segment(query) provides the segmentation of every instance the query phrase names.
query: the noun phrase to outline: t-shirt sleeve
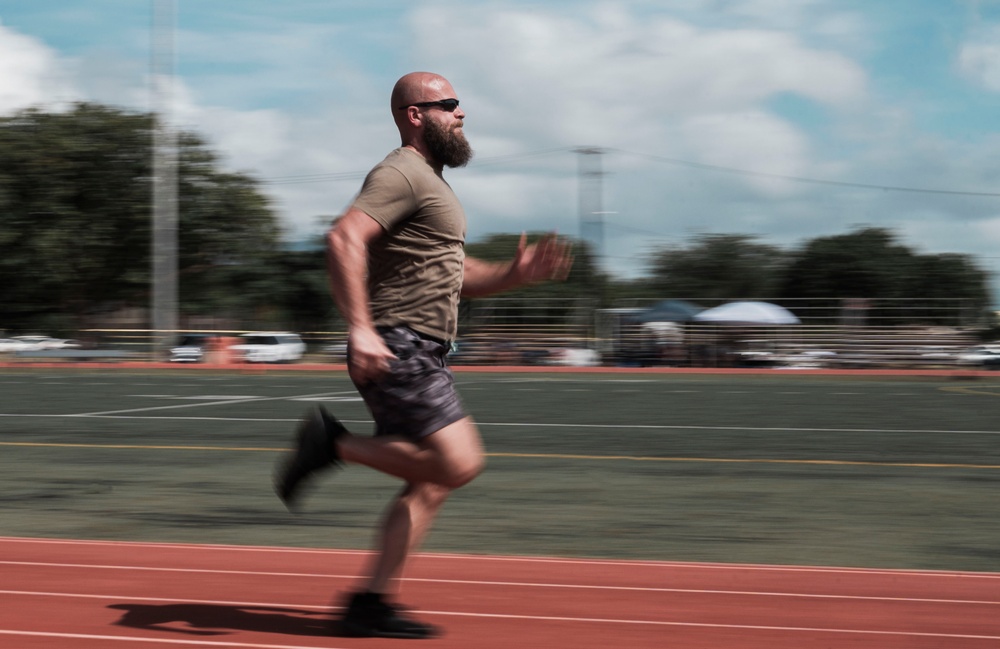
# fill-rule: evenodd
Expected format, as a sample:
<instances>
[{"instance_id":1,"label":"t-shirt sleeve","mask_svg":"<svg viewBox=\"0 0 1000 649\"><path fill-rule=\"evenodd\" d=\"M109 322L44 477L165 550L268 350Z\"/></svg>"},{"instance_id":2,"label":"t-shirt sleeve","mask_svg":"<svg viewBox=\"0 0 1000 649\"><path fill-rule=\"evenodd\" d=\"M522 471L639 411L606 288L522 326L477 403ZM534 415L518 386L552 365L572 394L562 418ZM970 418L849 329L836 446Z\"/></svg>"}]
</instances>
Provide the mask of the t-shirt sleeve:
<instances>
[{"instance_id":1,"label":"t-shirt sleeve","mask_svg":"<svg viewBox=\"0 0 1000 649\"><path fill-rule=\"evenodd\" d=\"M415 192L404 174L396 168L380 164L369 173L353 206L369 215L387 231L415 212L417 208Z\"/></svg>"}]
</instances>

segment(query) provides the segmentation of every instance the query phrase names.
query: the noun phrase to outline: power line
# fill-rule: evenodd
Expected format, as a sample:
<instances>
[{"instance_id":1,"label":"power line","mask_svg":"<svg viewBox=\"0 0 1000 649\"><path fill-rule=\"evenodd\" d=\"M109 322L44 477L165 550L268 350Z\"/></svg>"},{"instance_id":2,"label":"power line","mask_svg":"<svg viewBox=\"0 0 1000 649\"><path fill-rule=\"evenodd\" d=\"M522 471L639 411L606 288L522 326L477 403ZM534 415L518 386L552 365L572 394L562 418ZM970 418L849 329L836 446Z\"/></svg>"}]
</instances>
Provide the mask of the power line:
<instances>
[{"instance_id":1,"label":"power line","mask_svg":"<svg viewBox=\"0 0 1000 649\"><path fill-rule=\"evenodd\" d=\"M365 178L369 171L352 171L348 172L308 174L275 177L258 180L261 184L274 185L294 184L361 180ZM515 162L554 154L574 151L575 147L561 147L524 153L496 156L475 160L468 166L472 168Z\"/></svg>"},{"instance_id":2,"label":"power line","mask_svg":"<svg viewBox=\"0 0 1000 649\"><path fill-rule=\"evenodd\" d=\"M698 169L716 172L784 180L803 183L866 189L884 191L968 196L1000 198L1000 192L983 192L959 190L906 187L812 178L771 173L714 165L654 155L626 151L619 149L606 149L609 151L655 161Z\"/></svg>"},{"instance_id":3,"label":"power line","mask_svg":"<svg viewBox=\"0 0 1000 649\"><path fill-rule=\"evenodd\" d=\"M366 176L368 172L350 172L319 174L309 174L305 175L277 177L259 180L260 184L273 185L300 184L306 183L331 182L353 180L361 180Z\"/></svg>"},{"instance_id":4,"label":"power line","mask_svg":"<svg viewBox=\"0 0 1000 649\"><path fill-rule=\"evenodd\" d=\"M993 198L1000 198L1000 192L992 192L899 186L834 180L772 173L710 164L613 148L601 148L604 153L614 153L669 164L718 173L783 180L801 183L882 191ZM312 174L276 177L259 180L263 184L274 185L345 181L362 179L367 175L368 171L353 171L349 172ZM562 153L578 152L581 147L558 147L536 151L485 158L471 162L470 168L517 162L539 157Z\"/></svg>"}]
</instances>

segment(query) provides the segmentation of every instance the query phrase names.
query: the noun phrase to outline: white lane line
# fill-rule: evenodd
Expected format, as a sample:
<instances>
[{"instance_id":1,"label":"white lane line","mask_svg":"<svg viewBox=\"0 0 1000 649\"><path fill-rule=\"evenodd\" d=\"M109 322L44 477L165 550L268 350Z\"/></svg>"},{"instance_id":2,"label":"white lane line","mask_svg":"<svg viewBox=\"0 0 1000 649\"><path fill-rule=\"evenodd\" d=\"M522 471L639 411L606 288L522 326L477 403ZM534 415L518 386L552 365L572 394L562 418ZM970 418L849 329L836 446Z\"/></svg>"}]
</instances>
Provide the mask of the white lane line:
<instances>
[{"instance_id":1,"label":"white lane line","mask_svg":"<svg viewBox=\"0 0 1000 649\"><path fill-rule=\"evenodd\" d=\"M754 625L653 620L632 620L626 619L486 613L476 613L449 611L415 610L414 613L425 615L542 621L647 626L684 627L818 633L964 639L1000 640L1000 635L981 635L946 633L840 628L783 626L775 625ZM266 603L143 597L67 593L0 590L0 595L112 600L215 605L273 609L277 608L334 610L338 607L276 603Z\"/></svg>"},{"instance_id":2,"label":"white lane line","mask_svg":"<svg viewBox=\"0 0 1000 649\"><path fill-rule=\"evenodd\" d=\"M936 603L971 605L1000 605L1000 600L967 600L959 599L805 593L774 591L752 591L658 587L623 586L592 584L502 581L405 577L400 581L411 582L526 588L593 590L743 596L872 601ZM139 571L247 576L282 577L329 579L356 579L356 574L341 574L209 569L144 566L18 561L0 560L0 565L106 570Z\"/></svg>"},{"instance_id":3,"label":"white lane line","mask_svg":"<svg viewBox=\"0 0 1000 649\"><path fill-rule=\"evenodd\" d=\"M321 645L300 645L246 643L226 641L204 640L185 640L170 638L157 638L130 636L45 632L14 630L0 630L0 634L7 635L83 640L117 641L183 645L193 645L203 647L237 647L251 649L319 649ZM324 649L338 649L327 645L322 645Z\"/></svg>"},{"instance_id":4,"label":"white lane line","mask_svg":"<svg viewBox=\"0 0 1000 649\"><path fill-rule=\"evenodd\" d=\"M782 565L743 563L717 563L614 559L599 559L533 556L445 553L423 552L414 556L419 558L476 561L631 567L647 570L653 568L668 569L719 570L754 572L785 572L829 574L880 575L1000 580L1000 572L984 572L937 570L872 568L827 566ZM171 549L196 551L253 552L286 554L341 555L368 557L372 551L364 550L325 548L299 548L283 546L264 546L127 541L112 540L62 539L27 537L0 537L0 543L15 543L47 545L88 545L133 548Z\"/></svg>"}]
</instances>

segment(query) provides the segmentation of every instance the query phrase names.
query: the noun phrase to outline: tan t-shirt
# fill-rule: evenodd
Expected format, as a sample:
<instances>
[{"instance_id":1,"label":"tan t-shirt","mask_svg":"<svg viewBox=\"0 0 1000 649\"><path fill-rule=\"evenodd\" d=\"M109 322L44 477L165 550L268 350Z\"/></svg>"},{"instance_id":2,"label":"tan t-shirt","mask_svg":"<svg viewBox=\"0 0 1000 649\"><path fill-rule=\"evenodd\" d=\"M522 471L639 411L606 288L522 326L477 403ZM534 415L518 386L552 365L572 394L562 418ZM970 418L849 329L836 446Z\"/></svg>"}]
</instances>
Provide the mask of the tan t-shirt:
<instances>
[{"instance_id":1,"label":"tan t-shirt","mask_svg":"<svg viewBox=\"0 0 1000 649\"><path fill-rule=\"evenodd\" d=\"M456 334L458 305L463 279L464 248L466 221L464 210L451 188L421 155L411 149L399 148L392 152L368 174L354 206L376 220L387 232L369 246L368 285L373 322L377 326L408 326L417 331L443 340L453 340Z\"/></svg>"}]
</instances>

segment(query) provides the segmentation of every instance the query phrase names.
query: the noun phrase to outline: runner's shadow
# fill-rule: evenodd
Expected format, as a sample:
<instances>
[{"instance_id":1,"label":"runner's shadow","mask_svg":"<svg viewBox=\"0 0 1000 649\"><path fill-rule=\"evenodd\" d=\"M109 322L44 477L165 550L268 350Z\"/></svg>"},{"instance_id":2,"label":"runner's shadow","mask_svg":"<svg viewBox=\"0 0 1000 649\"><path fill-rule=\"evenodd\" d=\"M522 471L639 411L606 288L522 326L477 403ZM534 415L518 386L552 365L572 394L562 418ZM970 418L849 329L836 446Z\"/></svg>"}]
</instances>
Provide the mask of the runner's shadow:
<instances>
[{"instance_id":1,"label":"runner's shadow","mask_svg":"<svg viewBox=\"0 0 1000 649\"><path fill-rule=\"evenodd\" d=\"M226 635L238 631L249 631L302 636L330 636L336 633L328 613L276 607L204 604L175 604L157 605L135 604L115 604L107 608L126 611L114 624L121 626L200 636Z\"/></svg>"}]
</instances>

